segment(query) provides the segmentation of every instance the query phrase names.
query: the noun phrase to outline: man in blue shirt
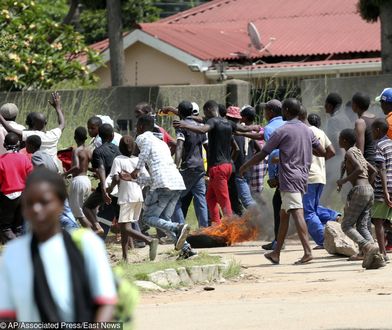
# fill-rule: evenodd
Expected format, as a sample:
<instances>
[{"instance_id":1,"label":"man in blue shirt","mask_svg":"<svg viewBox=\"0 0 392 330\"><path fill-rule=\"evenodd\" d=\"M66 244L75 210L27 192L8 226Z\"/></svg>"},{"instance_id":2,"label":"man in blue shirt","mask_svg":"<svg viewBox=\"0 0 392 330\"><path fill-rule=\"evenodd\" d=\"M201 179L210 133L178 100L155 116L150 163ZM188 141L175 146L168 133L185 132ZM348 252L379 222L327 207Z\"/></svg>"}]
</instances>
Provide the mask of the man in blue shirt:
<instances>
[{"instance_id":1,"label":"man in blue shirt","mask_svg":"<svg viewBox=\"0 0 392 330\"><path fill-rule=\"evenodd\" d=\"M271 188L276 188L272 201L273 205L274 215L274 232L275 236L274 240L270 243L263 245L262 248L266 250L273 250L276 245L276 241L280 223L280 211L282 202L279 188L278 183L278 165L274 163L273 159L279 157L279 150L277 149L270 154L268 161L268 170L269 178L268 183ZM275 131L285 123L282 117L282 105L280 101L274 99L267 102L265 107L264 116L268 123L264 128L264 140L267 142Z\"/></svg>"}]
</instances>

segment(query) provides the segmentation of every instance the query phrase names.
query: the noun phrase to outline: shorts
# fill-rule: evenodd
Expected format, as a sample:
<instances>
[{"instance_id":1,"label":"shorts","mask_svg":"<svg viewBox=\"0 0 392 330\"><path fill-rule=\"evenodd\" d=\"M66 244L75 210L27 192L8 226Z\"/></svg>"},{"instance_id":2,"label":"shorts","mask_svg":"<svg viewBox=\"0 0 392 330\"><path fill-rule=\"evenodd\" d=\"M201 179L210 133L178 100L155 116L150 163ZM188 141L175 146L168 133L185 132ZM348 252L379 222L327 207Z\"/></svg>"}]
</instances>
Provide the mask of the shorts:
<instances>
[{"instance_id":1,"label":"shorts","mask_svg":"<svg viewBox=\"0 0 392 330\"><path fill-rule=\"evenodd\" d=\"M124 204L120 204L120 211L119 216L118 223L122 223L137 222L139 219L142 210L143 202L132 202Z\"/></svg>"},{"instance_id":2,"label":"shorts","mask_svg":"<svg viewBox=\"0 0 392 330\"><path fill-rule=\"evenodd\" d=\"M296 209L303 209L303 194L298 192L287 192L281 191L281 195L282 203L281 209L285 211L286 213L291 210Z\"/></svg>"},{"instance_id":3,"label":"shorts","mask_svg":"<svg viewBox=\"0 0 392 330\"><path fill-rule=\"evenodd\" d=\"M387 220L392 222L392 208L389 207L385 202L379 201L375 201L371 209L371 218L376 219L382 219Z\"/></svg>"},{"instance_id":4,"label":"shorts","mask_svg":"<svg viewBox=\"0 0 392 330\"><path fill-rule=\"evenodd\" d=\"M72 179L70 187L69 196L69 205L72 211L73 215L77 218L84 218L83 208L83 204L88 197L91 191L91 181L87 176L83 175L84 176L77 176Z\"/></svg>"}]
</instances>

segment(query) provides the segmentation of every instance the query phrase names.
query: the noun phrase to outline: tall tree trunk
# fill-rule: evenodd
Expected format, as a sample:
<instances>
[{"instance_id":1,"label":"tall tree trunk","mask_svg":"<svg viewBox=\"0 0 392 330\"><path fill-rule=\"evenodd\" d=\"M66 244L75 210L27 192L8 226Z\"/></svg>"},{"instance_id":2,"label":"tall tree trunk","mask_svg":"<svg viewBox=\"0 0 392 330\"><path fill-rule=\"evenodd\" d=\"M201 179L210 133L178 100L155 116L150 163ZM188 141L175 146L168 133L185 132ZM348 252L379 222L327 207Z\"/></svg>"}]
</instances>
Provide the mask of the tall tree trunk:
<instances>
[{"instance_id":1,"label":"tall tree trunk","mask_svg":"<svg viewBox=\"0 0 392 330\"><path fill-rule=\"evenodd\" d=\"M388 1L381 1L380 8L381 35L381 47L382 69L382 74L392 74L392 1Z\"/></svg>"},{"instance_id":2,"label":"tall tree trunk","mask_svg":"<svg viewBox=\"0 0 392 330\"><path fill-rule=\"evenodd\" d=\"M108 30L109 41L110 51L110 56L111 76L112 86L122 86L124 83L124 72L125 64L123 44L122 28L121 9L121 0L107 0Z\"/></svg>"},{"instance_id":3,"label":"tall tree trunk","mask_svg":"<svg viewBox=\"0 0 392 330\"><path fill-rule=\"evenodd\" d=\"M79 0L70 0L70 5L69 10L62 23L65 24L71 24L77 10L79 4Z\"/></svg>"}]
</instances>

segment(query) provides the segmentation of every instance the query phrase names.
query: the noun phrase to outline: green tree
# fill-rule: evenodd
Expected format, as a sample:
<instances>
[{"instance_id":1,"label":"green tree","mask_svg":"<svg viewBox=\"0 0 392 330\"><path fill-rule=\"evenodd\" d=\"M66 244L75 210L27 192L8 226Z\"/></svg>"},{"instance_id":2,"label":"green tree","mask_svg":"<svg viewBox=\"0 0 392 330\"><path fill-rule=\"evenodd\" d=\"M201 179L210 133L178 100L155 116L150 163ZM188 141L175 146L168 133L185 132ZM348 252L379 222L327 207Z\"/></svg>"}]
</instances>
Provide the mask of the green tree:
<instances>
[{"instance_id":1,"label":"green tree","mask_svg":"<svg viewBox=\"0 0 392 330\"><path fill-rule=\"evenodd\" d=\"M65 80L79 79L82 84L90 82L95 78L88 71L87 66L79 60L81 56L89 63L99 63L99 55L86 46L83 36L75 31L71 25L63 25L52 18L57 15L53 9L52 15L46 11L47 6L43 3L30 0L1 0L0 5L0 90L43 89L49 89L54 85ZM46 0L48 4L52 1Z\"/></svg>"},{"instance_id":2,"label":"green tree","mask_svg":"<svg viewBox=\"0 0 392 330\"><path fill-rule=\"evenodd\" d=\"M358 8L362 18L369 22L374 22L380 19L381 27L381 47L382 69L383 74L392 73L392 0L359 0L358 4Z\"/></svg>"},{"instance_id":3,"label":"green tree","mask_svg":"<svg viewBox=\"0 0 392 330\"><path fill-rule=\"evenodd\" d=\"M108 26L106 4L106 0L72 0L74 1L78 1L81 6L80 16L78 22L78 26L79 32L85 36L87 43L91 44L104 39L108 37ZM128 31L135 27L136 23L148 22L152 22L158 19L160 10L156 7L154 5L152 0L123 0L121 6L121 12L123 27L123 31Z\"/></svg>"}]
</instances>

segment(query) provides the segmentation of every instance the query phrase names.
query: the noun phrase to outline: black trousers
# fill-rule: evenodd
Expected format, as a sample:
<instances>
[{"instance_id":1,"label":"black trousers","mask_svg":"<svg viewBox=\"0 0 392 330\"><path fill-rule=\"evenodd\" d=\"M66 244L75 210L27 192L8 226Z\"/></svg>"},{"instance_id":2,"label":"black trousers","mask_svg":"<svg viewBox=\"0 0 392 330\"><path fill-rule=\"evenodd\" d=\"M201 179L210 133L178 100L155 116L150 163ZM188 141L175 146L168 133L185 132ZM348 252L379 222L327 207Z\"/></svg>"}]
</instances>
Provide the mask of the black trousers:
<instances>
[{"instance_id":1,"label":"black trousers","mask_svg":"<svg viewBox=\"0 0 392 330\"><path fill-rule=\"evenodd\" d=\"M280 224L280 213L282 202L280 191L279 189L276 189L272 200L273 205L274 217L274 228L275 240L277 240L278 233Z\"/></svg>"},{"instance_id":2,"label":"black trousers","mask_svg":"<svg viewBox=\"0 0 392 330\"><path fill-rule=\"evenodd\" d=\"M0 225L1 239L4 243L9 241L21 235L23 230L23 221L21 212L20 197L14 199L10 199L1 193L0 194Z\"/></svg>"}]
</instances>

